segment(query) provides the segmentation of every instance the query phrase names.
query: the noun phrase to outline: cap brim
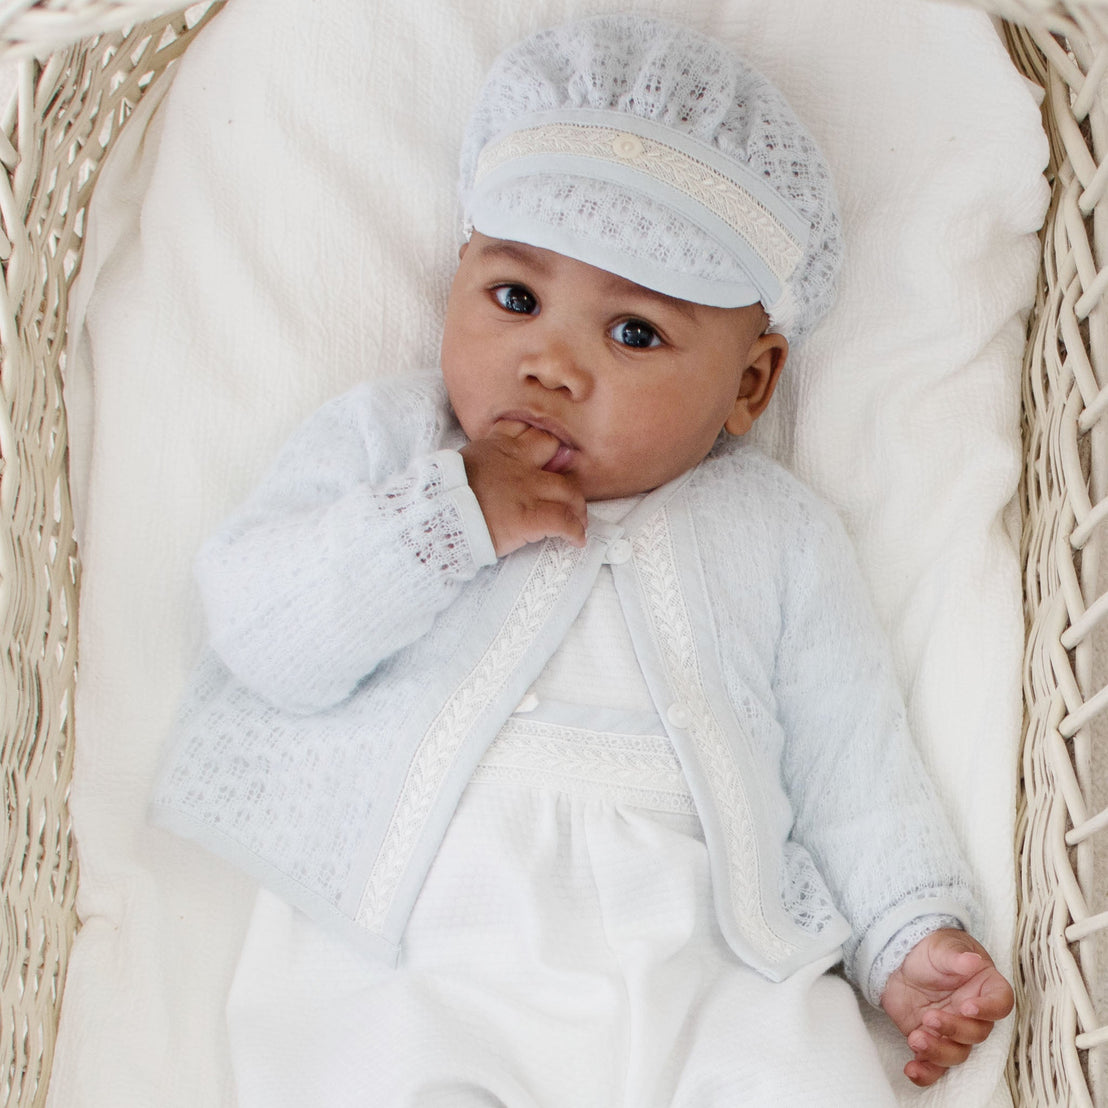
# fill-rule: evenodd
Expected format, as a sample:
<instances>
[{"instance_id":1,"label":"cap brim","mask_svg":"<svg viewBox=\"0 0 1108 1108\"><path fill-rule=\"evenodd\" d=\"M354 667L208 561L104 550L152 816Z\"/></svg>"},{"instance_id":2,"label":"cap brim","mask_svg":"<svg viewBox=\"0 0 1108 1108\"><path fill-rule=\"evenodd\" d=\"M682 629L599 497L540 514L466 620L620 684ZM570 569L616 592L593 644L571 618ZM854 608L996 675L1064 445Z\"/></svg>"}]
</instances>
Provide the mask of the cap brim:
<instances>
[{"instance_id":1,"label":"cap brim","mask_svg":"<svg viewBox=\"0 0 1108 1108\"><path fill-rule=\"evenodd\" d=\"M762 296L752 282L710 280L694 274L684 273L646 258L630 256L590 237L575 235L565 227L549 225L518 212L506 213L499 209L493 197L487 193L471 198L466 222L482 234L492 238L518 242L555 252L611 273L658 293L702 305L725 308L745 307L762 302Z\"/></svg>"}]
</instances>

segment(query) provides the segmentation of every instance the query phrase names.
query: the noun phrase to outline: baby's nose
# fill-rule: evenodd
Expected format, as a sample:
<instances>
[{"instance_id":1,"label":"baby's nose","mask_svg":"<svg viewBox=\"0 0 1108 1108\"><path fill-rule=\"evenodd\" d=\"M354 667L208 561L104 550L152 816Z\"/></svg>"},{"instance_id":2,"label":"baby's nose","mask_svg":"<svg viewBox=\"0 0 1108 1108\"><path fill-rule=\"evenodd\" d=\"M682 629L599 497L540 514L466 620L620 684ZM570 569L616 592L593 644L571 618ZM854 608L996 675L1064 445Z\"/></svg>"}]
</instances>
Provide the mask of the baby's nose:
<instances>
[{"instance_id":1,"label":"baby's nose","mask_svg":"<svg viewBox=\"0 0 1108 1108\"><path fill-rule=\"evenodd\" d=\"M575 399L583 399L591 391L592 376L578 352L569 342L551 342L539 347L524 359L521 367L525 376L536 380L546 388L552 390L566 389Z\"/></svg>"}]
</instances>

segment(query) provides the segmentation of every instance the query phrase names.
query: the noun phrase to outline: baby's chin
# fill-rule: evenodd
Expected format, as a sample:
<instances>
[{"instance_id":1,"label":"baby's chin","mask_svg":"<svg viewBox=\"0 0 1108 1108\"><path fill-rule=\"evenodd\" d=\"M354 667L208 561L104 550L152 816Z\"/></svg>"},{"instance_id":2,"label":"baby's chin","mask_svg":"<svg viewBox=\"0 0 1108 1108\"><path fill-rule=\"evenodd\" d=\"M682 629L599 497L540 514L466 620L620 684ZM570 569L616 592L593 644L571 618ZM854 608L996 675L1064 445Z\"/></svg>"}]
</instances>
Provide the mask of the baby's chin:
<instances>
[{"instance_id":1,"label":"baby's chin","mask_svg":"<svg viewBox=\"0 0 1108 1108\"><path fill-rule=\"evenodd\" d=\"M648 484L628 478L622 480L612 479L591 479L585 474L571 472L577 479L586 501L593 502L622 499L646 494L657 488L659 484Z\"/></svg>"}]
</instances>

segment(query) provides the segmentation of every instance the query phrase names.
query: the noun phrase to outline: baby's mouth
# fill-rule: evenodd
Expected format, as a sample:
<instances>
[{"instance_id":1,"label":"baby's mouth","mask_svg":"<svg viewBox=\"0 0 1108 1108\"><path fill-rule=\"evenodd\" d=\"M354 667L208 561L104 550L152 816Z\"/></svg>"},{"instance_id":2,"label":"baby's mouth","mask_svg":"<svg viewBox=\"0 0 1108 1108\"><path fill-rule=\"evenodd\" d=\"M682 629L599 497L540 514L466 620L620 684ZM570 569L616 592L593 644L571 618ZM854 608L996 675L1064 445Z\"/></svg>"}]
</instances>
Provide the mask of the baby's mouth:
<instances>
[{"instance_id":1,"label":"baby's mouth","mask_svg":"<svg viewBox=\"0 0 1108 1108\"><path fill-rule=\"evenodd\" d=\"M557 440L557 446L553 455L541 468L545 471L555 473L563 473L571 467L580 449L570 440L568 431L557 421L530 410L520 409L505 412L498 417L498 421L514 421L526 424L548 435Z\"/></svg>"},{"instance_id":2,"label":"baby's mouth","mask_svg":"<svg viewBox=\"0 0 1108 1108\"><path fill-rule=\"evenodd\" d=\"M552 458L542 467L544 471L555 473L562 473L568 468L572 461L574 450L563 442L559 442L558 448Z\"/></svg>"}]
</instances>

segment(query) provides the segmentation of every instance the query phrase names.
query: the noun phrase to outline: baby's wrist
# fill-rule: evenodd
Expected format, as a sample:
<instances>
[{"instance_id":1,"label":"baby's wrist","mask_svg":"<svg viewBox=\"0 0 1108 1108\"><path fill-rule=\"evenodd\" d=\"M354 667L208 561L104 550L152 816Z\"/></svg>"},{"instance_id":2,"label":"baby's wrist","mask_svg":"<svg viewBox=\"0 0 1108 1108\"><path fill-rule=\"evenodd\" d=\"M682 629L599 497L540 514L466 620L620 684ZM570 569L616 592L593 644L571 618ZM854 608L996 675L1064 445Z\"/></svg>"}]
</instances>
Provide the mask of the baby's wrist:
<instances>
[{"instance_id":1,"label":"baby's wrist","mask_svg":"<svg viewBox=\"0 0 1108 1108\"><path fill-rule=\"evenodd\" d=\"M457 544L460 539L468 552L474 566L479 567L495 563L497 559L487 522L479 501L469 483L463 457L457 450L439 450L427 459L437 467L440 479L437 494L442 504L442 509L453 517L449 526L430 528L423 524L424 539L427 535L438 536L445 547L437 564L452 564L457 558Z\"/></svg>"},{"instance_id":2,"label":"baby's wrist","mask_svg":"<svg viewBox=\"0 0 1108 1108\"><path fill-rule=\"evenodd\" d=\"M952 915L933 913L916 917L897 931L885 945L872 963L865 981L859 984L867 1000L875 1007L879 1007L889 979L900 967L911 950L932 933L945 929L964 930L962 921Z\"/></svg>"}]
</instances>

